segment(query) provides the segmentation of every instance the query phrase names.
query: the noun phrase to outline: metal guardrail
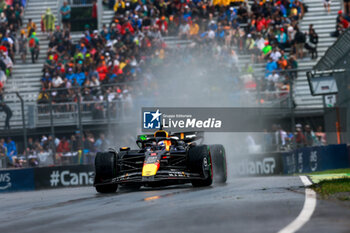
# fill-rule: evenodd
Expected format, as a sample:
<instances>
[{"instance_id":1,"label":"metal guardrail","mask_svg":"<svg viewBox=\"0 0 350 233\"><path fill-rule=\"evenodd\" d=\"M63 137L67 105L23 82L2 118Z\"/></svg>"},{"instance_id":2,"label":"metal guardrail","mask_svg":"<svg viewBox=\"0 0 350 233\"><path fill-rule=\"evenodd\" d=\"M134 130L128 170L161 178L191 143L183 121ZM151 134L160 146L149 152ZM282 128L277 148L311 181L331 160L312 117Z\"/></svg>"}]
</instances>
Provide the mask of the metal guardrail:
<instances>
[{"instance_id":1,"label":"metal guardrail","mask_svg":"<svg viewBox=\"0 0 350 233\"><path fill-rule=\"evenodd\" d=\"M64 0L58 0L57 3L57 18L56 16L58 24L61 28L62 24L62 17L60 12L61 10L61 8L63 5Z\"/></svg>"},{"instance_id":2,"label":"metal guardrail","mask_svg":"<svg viewBox=\"0 0 350 233\"><path fill-rule=\"evenodd\" d=\"M66 0L71 7L91 7L93 4L93 0Z\"/></svg>"},{"instance_id":3,"label":"metal guardrail","mask_svg":"<svg viewBox=\"0 0 350 233\"><path fill-rule=\"evenodd\" d=\"M0 159L0 169L3 168L7 168L6 156L1 156Z\"/></svg>"},{"instance_id":4,"label":"metal guardrail","mask_svg":"<svg viewBox=\"0 0 350 233\"><path fill-rule=\"evenodd\" d=\"M341 59L349 53L350 49L350 28L349 28L342 34L341 34L331 47L328 48L324 55L317 63L313 68L313 70L327 70L334 69L337 64L340 60Z\"/></svg>"},{"instance_id":5,"label":"metal guardrail","mask_svg":"<svg viewBox=\"0 0 350 233\"><path fill-rule=\"evenodd\" d=\"M83 124L88 124L92 122L101 123L107 123L108 119L114 122L118 122L125 119L128 114L126 109L138 110L136 107L143 107L142 100L134 99L133 107L125 105L125 101L116 99L111 101L102 100L94 101L81 101L79 109L79 102L66 102L66 100L61 100L57 99L52 102L52 117L55 126L68 125L66 124L73 125L78 124L79 113ZM288 107L290 93L288 90L278 91L265 91L248 90L244 91L239 91L231 96L221 96L221 93L211 94L217 99L225 98L223 99L233 98L232 107L242 106L251 107ZM38 103L35 101L25 101L24 106L25 124L30 128L41 127L46 127L50 126L51 117L50 112L50 101L43 103ZM18 96L13 96L8 101L9 106L18 114L22 111L19 105L19 100ZM18 93L24 99L25 93ZM18 125L19 121L15 126L23 128L23 125ZM4 116L0 115L0 119L4 120ZM15 115L13 119L20 120ZM7 96L13 92L6 92ZM156 99L150 102L156 103ZM176 98L176 103L180 98ZM51 90L56 91L61 89ZM197 97L190 97L193 99Z\"/></svg>"},{"instance_id":6,"label":"metal guardrail","mask_svg":"<svg viewBox=\"0 0 350 233\"><path fill-rule=\"evenodd\" d=\"M97 16L98 28L100 32L102 29L103 22L102 21L103 11L102 0L97 0Z\"/></svg>"},{"instance_id":7,"label":"metal guardrail","mask_svg":"<svg viewBox=\"0 0 350 233\"><path fill-rule=\"evenodd\" d=\"M28 156L28 161L25 156L26 155L20 155L16 157L20 160L25 161L23 165L25 167L42 167L56 165L69 165L88 164L88 156L93 157L95 154L95 152L89 154L83 155L82 155L81 151L58 152L57 151L55 155L52 150L47 150L49 151L42 151L38 152L34 151L29 153Z\"/></svg>"},{"instance_id":8,"label":"metal guardrail","mask_svg":"<svg viewBox=\"0 0 350 233\"><path fill-rule=\"evenodd\" d=\"M115 122L124 120L128 114L126 101L118 100L109 101L103 100L105 101L84 101L80 103L80 108L78 102L57 103L51 104L36 104L35 110L36 126L50 126L50 108L52 107L54 125L78 125L79 121L79 114L81 115L81 119L82 123L106 123L109 121Z\"/></svg>"}]
</instances>

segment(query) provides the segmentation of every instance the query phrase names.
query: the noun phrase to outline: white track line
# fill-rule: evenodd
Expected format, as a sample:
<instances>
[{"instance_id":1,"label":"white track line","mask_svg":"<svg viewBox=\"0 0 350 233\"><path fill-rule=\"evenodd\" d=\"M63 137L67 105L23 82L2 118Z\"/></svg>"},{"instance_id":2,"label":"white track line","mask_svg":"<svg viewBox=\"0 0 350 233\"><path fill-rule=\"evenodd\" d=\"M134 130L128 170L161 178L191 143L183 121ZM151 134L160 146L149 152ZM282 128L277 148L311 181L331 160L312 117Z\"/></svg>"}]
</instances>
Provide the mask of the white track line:
<instances>
[{"instance_id":1,"label":"white track line","mask_svg":"<svg viewBox=\"0 0 350 233\"><path fill-rule=\"evenodd\" d=\"M300 176L300 178L306 188L305 189L305 200L304 205L302 210L296 219L278 232L279 233L293 233L299 230L303 225L309 221L315 209L317 200L315 191L307 187L313 183L305 176Z\"/></svg>"}]
</instances>

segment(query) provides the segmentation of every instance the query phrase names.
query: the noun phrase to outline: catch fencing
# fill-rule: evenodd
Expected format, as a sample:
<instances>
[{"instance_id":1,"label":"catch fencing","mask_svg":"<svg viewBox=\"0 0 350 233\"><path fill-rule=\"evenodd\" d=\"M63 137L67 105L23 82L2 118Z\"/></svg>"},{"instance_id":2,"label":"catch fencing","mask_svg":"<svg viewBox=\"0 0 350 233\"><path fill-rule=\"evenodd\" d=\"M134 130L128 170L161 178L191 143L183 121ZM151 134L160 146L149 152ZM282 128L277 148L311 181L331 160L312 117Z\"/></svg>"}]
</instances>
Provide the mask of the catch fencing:
<instances>
[{"instance_id":1,"label":"catch fencing","mask_svg":"<svg viewBox=\"0 0 350 233\"><path fill-rule=\"evenodd\" d=\"M72 102L39 104L36 105L34 118L36 127L42 127L49 126L52 119L55 126L70 125L78 125L80 119L82 122L82 124L91 124L92 122L95 124L106 124L109 122L114 122L118 121L120 122L125 119L128 113L128 103L122 100L114 100L110 101L106 100L98 100L96 101L83 101L80 103L76 102Z\"/></svg>"},{"instance_id":2,"label":"catch fencing","mask_svg":"<svg viewBox=\"0 0 350 233\"><path fill-rule=\"evenodd\" d=\"M110 99L106 96L102 99L87 100L83 95L83 90L79 90L74 96L74 100L64 99L57 97L57 90L64 92L71 89L60 88L47 91L40 93L37 101L28 101L26 98L26 92L16 93L18 92L5 92L4 96L12 98L6 98L5 102L11 109L14 112L10 122L11 129L19 129L45 127L75 125L79 126L79 119L83 125L94 123L100 124L117 123L121 123L127 121L136 116L132 113L139 111L142 107L153 106L157 105L157 99L151 97L143 98L118 98ZM278 108L291 109L291 105L290 92L286 91L242 91L226 96L222 96L218 95L217 97L225 100L230 103L230 107L237 107L241 106L250 107ZM5 122L5 114L0 114L0 121ZM20 102L21 98L24 102L23 108L21 108ZM184 99L184 105L187 99ZM169 103L173 99L169 99Z\"/></svg>"}]
</instances>

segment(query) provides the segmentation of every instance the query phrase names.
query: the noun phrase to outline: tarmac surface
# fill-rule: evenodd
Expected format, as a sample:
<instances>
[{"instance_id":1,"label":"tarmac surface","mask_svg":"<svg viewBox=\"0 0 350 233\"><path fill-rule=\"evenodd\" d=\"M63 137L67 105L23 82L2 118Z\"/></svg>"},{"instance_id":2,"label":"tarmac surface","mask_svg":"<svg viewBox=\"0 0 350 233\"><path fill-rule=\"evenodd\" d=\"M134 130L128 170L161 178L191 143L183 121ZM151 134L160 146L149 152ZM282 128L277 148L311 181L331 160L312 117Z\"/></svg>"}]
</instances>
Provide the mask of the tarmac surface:
<instances>
[{"instance_id":1,"label":"tarmac surface","mask_svg":"<svg viewBox=\"0 0 350 233\"><path fill-rule=\"evenodd\" d=\"M162 188L145 188L132 192L121 190L114 194L103 195L97 193L93 187L84 187L0 194L0 232L33 232L37 233L52 232L116 232L121 233L128 232L132 233L155 232L177 233L236 232L277 232L294 220L302 210L305 198L305 190L303 184L298 176L271 176L265 177L231 178L226 185L216 185L206 188L194 188L190 185L174 186ZM345 206L340 202L317 200L317 207L310 220L303 226L299 232L316 232L320 233L341 232L350 232L350 208Z\"/></svg>"}]
</instances>

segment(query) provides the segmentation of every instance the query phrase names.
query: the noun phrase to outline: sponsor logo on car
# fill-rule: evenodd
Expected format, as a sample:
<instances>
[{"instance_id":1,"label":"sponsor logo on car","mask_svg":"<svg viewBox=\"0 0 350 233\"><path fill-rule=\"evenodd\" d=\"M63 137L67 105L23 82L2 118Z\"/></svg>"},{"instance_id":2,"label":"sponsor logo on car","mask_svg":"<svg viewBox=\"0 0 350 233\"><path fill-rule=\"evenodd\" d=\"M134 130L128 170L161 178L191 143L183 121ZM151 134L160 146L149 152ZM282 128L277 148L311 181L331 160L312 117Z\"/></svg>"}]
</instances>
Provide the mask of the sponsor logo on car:
<instances>
[{"instance_id":1,"label":"sponsor logo on car","mask_svg":"<svg viewBox=\"0 0 350 233\"><path fill-rule=\"evenodd\" d=\"M178 172L172 171L171 171L168 173L169 177L189 177L189 174L188 174L184 172L176 171Z\"/></svg>"},{"instance_id":2,"label":"sponsor logo on car","mask_svg":"<svg viewBox=\"0 0 350 233\"><path fill-rule=\"evenodd\" d=\"M204 157L203 162L204 167L208 167L208 162L206 157L205 159Z\"/></svg>"},{"instance_id":3,"label":"sponsor logo on car","mask_svg":"<svg viewBox=\"0 0 350 233\"><path fill-rule=\"evenodd\" d=\"M112 179L111 182L113 183L114 182L125 181L130 179L129 174L125 174L127 175L123 175Z\"/></svg>"}]
</instances>

